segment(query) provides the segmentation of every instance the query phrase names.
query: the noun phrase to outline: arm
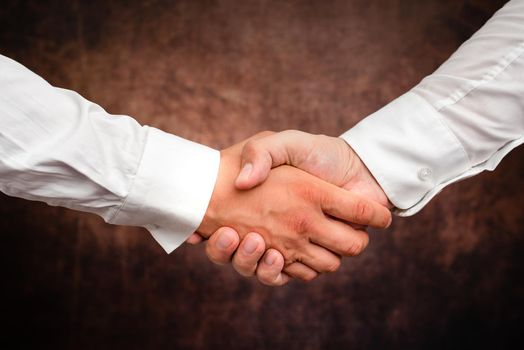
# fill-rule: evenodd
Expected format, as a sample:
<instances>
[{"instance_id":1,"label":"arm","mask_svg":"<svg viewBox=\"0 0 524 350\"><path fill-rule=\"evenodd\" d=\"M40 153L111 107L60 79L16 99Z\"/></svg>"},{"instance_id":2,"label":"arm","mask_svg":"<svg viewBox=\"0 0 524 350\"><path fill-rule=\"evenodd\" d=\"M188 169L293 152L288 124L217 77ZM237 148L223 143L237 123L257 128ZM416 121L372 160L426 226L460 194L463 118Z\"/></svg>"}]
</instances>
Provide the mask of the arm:
<instances>
[{"instance_id":1,"label":"arm","mask_svg":"<svg viewBox=\"0 0 524 350\"><path fill-rule=\"evenodd\" d=\"M439 192L448 185L487 170L493 170L507 153L524 142L524 0L513 0L500 10L470 39L466 42L436 71L411 90L361 122L342 136L357 153L383 188L389 199L398 209L398 214L405 216L414 214L422 208Z\"/></svg>"},{"instance_id":2,"label":"arm","mask_svg":"<svg viewBox=\"0 0 524 350\"><path fill-rule=\"evenodd\" d=\"M389 225L390 212L365 199L343 197L343 202L333 199L340 198L340 189L296 169L283 169L268 180L269 184L255 191L241 192L234 189L234 178L240 164L240 145L223 151L221 161L219 152L149 127L143 127L130 117L109 115L101 107L86 100L74 92L53 87L21 65L0 55L0 119L2 126L0 133L0 190L6 194L98 214L110 223L146 227L167 252L171 252L196 229L205 236L224 225L231 225L244 236L251 228L263 233L267 244L278 248L285 256L291 273L298 277L302 271L331 271L338 266L339 258L321 245L341 254L356 254L368 241L365 233L324 216L324 211L335 217L365 225ZM336 234L329 235L322 233L329 228ZM322 220L317 221L310 223L313 216Z\"/></svg>"},{"instance_id":3,"label":"arm","mask_svg":"<svg viewBox=\"0 0 524 350\"><path fill-rule=\"evenodd\" d=\"M418 211L445 186L487 170L492 170L509 151L524 142L524 0L515 0L510 2L470 39L466 42L437 70L408 92L365 119L341 136L352 148L344 149L336 139L322 136L309 137L303 133L288 132L284 135L273 135L247 144L243 155L245 168L237 180L238 188L248 189L264 180L270 168L282 164L291 164L338 185L343 186L354 177L367 178L360 161L366 166L401 215L411 215ZM375 193L376 199L382 202L386 199Z\"/></svg>"},{"instance_id":4,"label":"arm","mask_svg":"<svg viewBox=\"0 0 524 350\"><path fill-rule=\"evenodd\" d=\"M271 168L283 164L291 164L338 185L363 194L384 204L391 201L399 215L412 215L421 209L445 186L487 170L493 170L505 155L524 141L524 1L513 0L502 9L436 71L407 93L364 120L341 136L349 145L343 146L340 139L291 131L271 135L246 145L243 152L243 169L236 181L238 188L248 189L263 181ZM279 272L277 265L268 275L266 266L262 278L267 283L271 283ZM213 246L208 249L209 254L225 259L229 251L219 254L218 249Z\"/></svg>"},{"instance_id":5,"label":"arm","mask_svg":"<svg viewBox=\"0 0 524 350\"><path fill-rule=\"evenodd\" d=\"M377 203L346 191L296 168L285 166L272 171L265 183L249 191L241 191L235 188L234 180L240 169L240 157L244 142L222 151L218 180L208 208L198 231L203 237L208 237L220 227L227 226L235 228L242 238L252 232L260 233L267 248L273 248L281 252L285 260L286 272L293 276L308 280L318 273L335 271L341 262L339 256L354 256L359 254L368 243L368 235L362 227L367 226L382 228L389 226L391 218L389 210Z\"/></svg>"},{"instance_id":6,"label":"arm","mask_svg":"<svg viewBox=\"0 0 524 350\"><path fill-rule=\"evenodd\" d=\"M203 217L213 190L219 166L219 152L150 127L140 125L133 119L127 116L110 115L99 106L86 100L73 91L53 87L41 78L21 65L0 55L0 190L6 194L97 214L109 223L146 227L167 252L173 251L192 232L198 227Z\"/></svg>"}]
</instances>

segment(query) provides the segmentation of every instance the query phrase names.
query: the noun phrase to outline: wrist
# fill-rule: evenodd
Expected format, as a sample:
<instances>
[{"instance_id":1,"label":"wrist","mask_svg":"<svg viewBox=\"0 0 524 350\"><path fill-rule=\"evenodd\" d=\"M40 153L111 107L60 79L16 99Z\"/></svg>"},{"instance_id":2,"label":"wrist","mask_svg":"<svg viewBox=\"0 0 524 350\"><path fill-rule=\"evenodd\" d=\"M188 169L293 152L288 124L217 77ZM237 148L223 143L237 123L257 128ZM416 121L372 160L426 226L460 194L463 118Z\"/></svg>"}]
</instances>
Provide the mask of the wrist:
<instances>
[{"instance_id":1,"label":"wrist","mask_svg":"<svg viewBox=\"0 0 524 350\"><path fill-rule=\"evenodd\" d=\"M348 181L346 187L371 199L390 209L394 209L394 206L389 199L379 183L364 163L350 145L345 141L349 155L349 170L347 174Z\"/></svg>"},{"instance_id":2,"label":"wrist","mask_svg":"<svg viewBox=\"0 0 524 350\"><path fill-rule=\"evenodd\" d=\"M207 238L214 232L221 227L226 226L227 223L224 220L223 213L228 212L228 206L230 202L229 198L237 191L234 186L234 179L240 168L240 164L237 158L235 161L234 157L228 156L227 152L221 151L220 154L220 158L219 171L213 192L207 208L201 223L197 230L199 234L206 238Z\"/></svg>"}]
</instances>

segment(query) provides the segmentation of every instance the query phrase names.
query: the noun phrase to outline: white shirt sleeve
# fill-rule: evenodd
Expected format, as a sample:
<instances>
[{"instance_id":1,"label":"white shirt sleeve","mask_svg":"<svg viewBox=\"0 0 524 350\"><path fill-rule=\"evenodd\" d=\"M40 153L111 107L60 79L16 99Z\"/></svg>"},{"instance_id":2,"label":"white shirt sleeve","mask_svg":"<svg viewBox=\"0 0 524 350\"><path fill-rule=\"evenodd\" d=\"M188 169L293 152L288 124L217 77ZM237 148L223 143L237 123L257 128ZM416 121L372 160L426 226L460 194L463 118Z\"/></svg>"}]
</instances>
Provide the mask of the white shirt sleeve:
<instances>
[{"instance_id":1,"label":"white shirt sleeve","mask_svg":"<svg viewBox=\"0 0 524 350\"><path fill-rule=\"evenodd\" d=\"M40 77L11 59L0 55L0 190L7 195L45 202L49 204L99 214L108 223L146 227L168 253L172 251L186 239L199 225L206 211L216 180L220 159L218 151L147 126L141 126L131 117L119 115L110 115L99 106L88 101L73 91L53 87Z\"/></svg>"},{"instance_id":2,"label":"white shirt sleeve","mask_svg":"<svg viewBox=\"0 0 524 350\"><path fill-rule=\"evenodd\" d=\"M416 213L447 185L472 176L486 170L493 170L507 153L524 142L524 0L512 0L500 10L470 39L466 42L436 71L411 90L365 119L341 136L347 141L371 171L392 203L397 207L397 214L406 216Z\"/></svg>"}]
</instances>

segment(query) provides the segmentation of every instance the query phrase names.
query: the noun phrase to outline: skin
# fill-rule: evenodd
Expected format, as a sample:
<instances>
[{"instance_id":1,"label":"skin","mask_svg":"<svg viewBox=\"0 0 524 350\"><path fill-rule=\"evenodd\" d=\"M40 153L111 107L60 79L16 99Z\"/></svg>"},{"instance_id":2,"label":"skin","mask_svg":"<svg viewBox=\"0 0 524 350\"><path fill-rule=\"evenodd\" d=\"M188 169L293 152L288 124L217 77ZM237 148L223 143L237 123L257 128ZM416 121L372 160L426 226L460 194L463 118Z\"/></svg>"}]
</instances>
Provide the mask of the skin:
<instances>
[{"instance_id":1,"label":"skin","mask_svg":"<svg viewBox=\"0 0 524 350\"><path fill-rule=\"evenodd\" d=\"M391 209L391 204L380 186L362 161L349 145L341 138L322 135L314 135L295 130L288 130L279 133L265 132L263 137L251 139L246 143L242 151L242 171L237 178L235 183L238 189L248 190L264 182L272 168L285 164L291 165L335 185L373 200ZM245 169L247 164L251 164L251 172Z\"/></svg>"},{"instance_id":2,"label":"skin","mask_svg":"<svg viewBox=\"0 0 524 350\"><path fill-rule=\"evenodd\" d=\"M243 170L236 179L236 187L243 190L250 189L265 181L271 169L282 164L288 164L301 169L343 188L354 192L376 201L389 208L393 207L384 192L358 156L345 141L339 138L320 135L313 135L298 131L290 130L279 133L264 132L249 140L242 149L242 164ZM283 285L289 281L289 275L282 271L291 272L284 265L284 257L275 249L267 248L261 236L253 233L243 239L242 244L236 231L227 227L220 229L212 236L207 245L206 252L211 261L220 264L233 263L233 267L242 275L247 276L255 274L261 283L273 286ZM189 240L193 244L200 242L202 238L194 234ZM244 249L250 241L257 249L248 251ZM310 272L305 279L310 280L318 275L314 272ZM228 241L230 245L216 245L219 240Z\"/></svg>"},{"instance_id":3,"label":"skin","mask_svg":"<svg viewBox=\"0 0 524 350\"><path fill-rule=\"evenodd\" d=\"M234 183L241 166L241 154L245 144L239 144L222 151L218 179L208 209L198 230L200 236L211 239L207 253L215 262L221 253L211 251L219 242L224 250L235 246L235 238L230 242L221 242L220 237L229 229L222 229L215 240L211 235L222 227L234 228L241 242L239 251L232 258L237 270L244 275L252 275L258 270L256 265L243 264L252 256L264 254L264 260L270 266L282 266L282 261L287 275L307 280L311 279L319 273L336 271L340 265L340 256L353 256L359 254L368 244L368 235L361 227L369 226L383 228L390 224L391 216L389 210L375 202L326 182L299 169L285 165L272 170L264 183L247 191L236 188ZM285 276L272 276L272 281L287 280ZM353 228L348 223L357 224Z\"/></svg>"}]
</instances>

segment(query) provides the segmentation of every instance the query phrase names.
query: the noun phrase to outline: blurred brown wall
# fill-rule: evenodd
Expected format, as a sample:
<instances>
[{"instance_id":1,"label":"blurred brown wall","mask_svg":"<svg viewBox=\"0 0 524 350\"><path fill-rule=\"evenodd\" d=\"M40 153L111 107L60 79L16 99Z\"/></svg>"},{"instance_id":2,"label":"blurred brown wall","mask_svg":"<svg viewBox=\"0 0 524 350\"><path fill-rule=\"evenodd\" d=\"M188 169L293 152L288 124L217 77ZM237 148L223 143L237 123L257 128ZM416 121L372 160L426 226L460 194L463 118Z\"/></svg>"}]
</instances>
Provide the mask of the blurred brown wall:
<instances>
[{"instance_id":1,"label":"blurred brown wall","mask_svg":"<svg viewBox=\"0 0 524 350\"><path fill-rule=\"evenodd\" d=\"M215 266L206 260L202 247L182 247L168 256L144 230L106 225L97 217L0 195L0 338L3 344L13 340L18 348L123 349L414 349L488 348L522 339L524 283L524 147L513 151L495 171L449 187L413 218L397 219L390 230L371 233L371 244L363 256L345 261L339 273L322 277L310 284L294 283L276 290L237 276L230 267ZM55 85L76 90L113 113L133 115L139 121L220 149L264 129L279 130L293 128L336 136L411 87L440 64L496 11L505 1L469 0L233 1L8 1L0 8L0 52L23 63Z\"/></svg>"}]
</instances>

